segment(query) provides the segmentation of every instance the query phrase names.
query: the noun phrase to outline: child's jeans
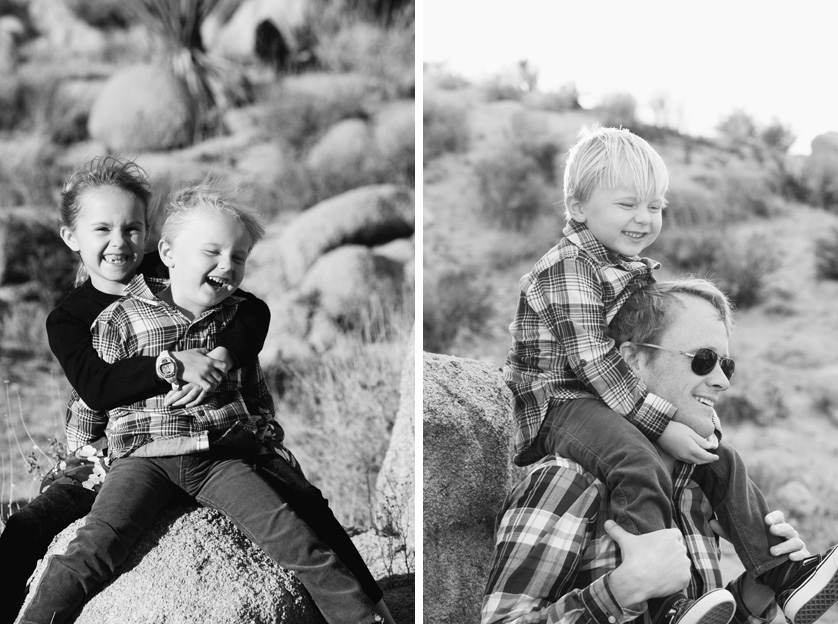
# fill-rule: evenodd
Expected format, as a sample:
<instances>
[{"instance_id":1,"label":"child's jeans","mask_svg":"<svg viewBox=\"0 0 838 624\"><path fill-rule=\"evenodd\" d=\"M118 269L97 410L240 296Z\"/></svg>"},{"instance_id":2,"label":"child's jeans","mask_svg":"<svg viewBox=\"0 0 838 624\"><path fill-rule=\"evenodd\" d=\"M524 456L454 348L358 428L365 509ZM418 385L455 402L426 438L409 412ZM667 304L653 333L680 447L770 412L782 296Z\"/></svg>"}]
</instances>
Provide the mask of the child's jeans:
<instances>
[{"instance_id":1,"label":"child's jeans","mask_svg":"<svg viewBox=\"0 0 838 624\"><path fill-rule=\"evenodd\" d=\"M672 527L672 480L654 445L632 424L596 399L577 399L550 409L539 433L538 443L543 454L556 453L577 463L605 484L609 492L613 519L629 533L642 534ZM731 446L722 441L714 452L720 459L708 464L696 465L692 478L698 484L712 506L722 527L727 533L746 572L755 577L784 562L788 557L771 555L768 549L784 540L769 533L763 517L770 511L762 494L748 476L743 460Z\"/></svg>"},{"instance_id":2,"label":"child's jeans","mask_svg":"<svg viewBox=\"0 0 838 624\"><path fill-rule=\"evenodd\" d=\"M38 562L46 553L54 537L75 521L87 515L93 504L96 494L91 490L74 485L56 483L8 518L5 528L0 536L0 566L4 571L4 594L0 606L0 624L13 624L25 599L27 582Z\"/></svg>"},{"instance_id":3,"label":"child's jeans","mask_svg":"<svg viewBox=\"0 0 838 624\"><path fill-rule=\"evenodd\" d=\"M310 526L320 541L330 548L345 566L351 571L372 603L377 604L383 597L383 592L376 582L359 552L343 527L335 517L321 491L307 480L302 472L291 465L282 457L272 454L266 454L255 457L255 464L259 472L268 482L286 501L302 520Z\"/></svg>"},{"instance_id":4,"label":"child's jeans","mask_svg":"<svg viewBox=\"0 0 838 624\"><path fill-rule=\"evenodd\" d=\"M142 458L128 457L115 460L85 523L65 553L50 560L32 599L21 619L22 623L61 623L66 621L93 591L113 576L115 570L127 557L133 545L163 507L184 493L195 498L202 505L217 509L230 518L256 544L279 565L296 573L329 624L367 624L374 621L373 605L363 592L358 582L269 484L245 461L212 451L173 457Z\"/></svg>"}]
</instances>

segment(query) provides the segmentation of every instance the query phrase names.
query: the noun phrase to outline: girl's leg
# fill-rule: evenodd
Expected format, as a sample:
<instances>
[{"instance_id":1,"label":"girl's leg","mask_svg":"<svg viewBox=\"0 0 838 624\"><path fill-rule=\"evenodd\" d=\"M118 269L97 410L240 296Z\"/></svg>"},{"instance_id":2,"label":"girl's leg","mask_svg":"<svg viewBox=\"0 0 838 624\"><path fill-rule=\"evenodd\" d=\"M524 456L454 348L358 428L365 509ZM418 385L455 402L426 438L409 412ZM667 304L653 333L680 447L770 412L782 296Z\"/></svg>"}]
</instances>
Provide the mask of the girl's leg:
<instances>
[{"instance_id":1,"label":"girl's leg","mask_svg":"<svg viewBox=\"0 0 838 624\"><path fill-rule=\"evenodd\" d=\"M5 529L0 537L0 561L10 563L4 566L5 584L4 597L0 606L0 624L11 624L15 620L26 595L27 582L38 562L46 553L53 538L73 522L87 515L93 504L96 493L80 486L67 484L54 484L27 505L8 518Z\"/></svg>"},{"instance_id":2,"label":"girl's leg","mask_svg":"<svg viewBox=\"0 0 838 624\"><path fill-rule=\"evenodd\" d=\"M311 527L318 539L331 549L356 578L372 603L377 604L382 600L383 594L357 549L344 529L335 517L321 491L307 480L301 471L297 470L282 457L272 454L258 456L255 462L260 474L289 505L299 517Z\"/></svg>"},{"instance_id":3,"label":"girl's leg","mask_svg":"<svg viewBox=\"0 0 838 624\"><path fill-rule=\"evenodd\" d=\"M60 624L68 620L94 590L113 576L115 568L125 560L131 548L149 523L178 491L156 460L128 457L116 461L104 482L84 525L70 544L65 554L52 557L20 622L25 623ZM161 458L171 461L175 458Z\"/></svg>"},{"instance_id":4,"label":"girl's leg","mask_svg":"<svg viewBox=\"0 0 838 624\"><path fill-rule=\"evenodd\" d=\"M622 416L612 411L602 401L591 399L577 399L550 410L539 434L538 442L543 454L556 453L576 462L605 484L610 494L610 502L615 521L629 533L642 534L672 527L672 479L653 444L633 425Z\"/></svg>"}]
</instances>

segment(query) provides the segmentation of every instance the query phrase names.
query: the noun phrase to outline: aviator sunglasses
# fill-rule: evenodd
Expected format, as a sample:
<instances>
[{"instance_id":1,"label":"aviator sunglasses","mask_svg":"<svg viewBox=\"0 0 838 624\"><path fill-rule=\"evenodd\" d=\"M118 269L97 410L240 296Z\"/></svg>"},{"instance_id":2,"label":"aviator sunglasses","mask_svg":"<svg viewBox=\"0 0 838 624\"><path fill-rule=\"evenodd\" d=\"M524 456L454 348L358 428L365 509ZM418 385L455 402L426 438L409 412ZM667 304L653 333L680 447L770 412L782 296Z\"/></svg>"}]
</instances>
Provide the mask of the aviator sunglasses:
<instances>
[{"instance_id":1,"label":"aviator sunglasses","mask_svg":"<svg viewBox=\"0 0 838 624\"><path fill-rule=\"evenodd\" d=\"M735 364L734 360L728 357L721 356L711 349L705 348L700 348L694 353L690 353L668 349L653 344L643 343L633 343L639 346L648 347L679 354L691 358L691 369L696 375L703 376L709 374L715 367L719 361L722 371L728 379L732 378L735 368Z\"/></svg>"}]
</instances>

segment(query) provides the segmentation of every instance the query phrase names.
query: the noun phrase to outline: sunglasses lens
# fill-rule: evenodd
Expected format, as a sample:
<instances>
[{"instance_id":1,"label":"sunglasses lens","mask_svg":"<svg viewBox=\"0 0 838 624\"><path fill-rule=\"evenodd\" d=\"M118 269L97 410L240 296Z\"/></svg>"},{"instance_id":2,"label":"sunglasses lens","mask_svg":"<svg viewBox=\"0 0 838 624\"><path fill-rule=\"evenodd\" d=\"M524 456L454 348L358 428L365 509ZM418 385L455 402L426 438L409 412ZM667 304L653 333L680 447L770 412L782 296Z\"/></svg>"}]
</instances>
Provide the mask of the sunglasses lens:
<instances>
[{"instance_id":1,"label":"sunglasses lens","mask_svg":"<svg viewBox=\"0 0 838 624\"><path fill-rule=\"evenodd\" d=\"M721 357L712 350L703 348L696 351L692 361L692 369L695 374L700 375L707 375L712 371L719 359L721 359L721 367L723 372L728 379L732 377L735 367L735 361L729 358Z\"/></svg>"}]
</instances>

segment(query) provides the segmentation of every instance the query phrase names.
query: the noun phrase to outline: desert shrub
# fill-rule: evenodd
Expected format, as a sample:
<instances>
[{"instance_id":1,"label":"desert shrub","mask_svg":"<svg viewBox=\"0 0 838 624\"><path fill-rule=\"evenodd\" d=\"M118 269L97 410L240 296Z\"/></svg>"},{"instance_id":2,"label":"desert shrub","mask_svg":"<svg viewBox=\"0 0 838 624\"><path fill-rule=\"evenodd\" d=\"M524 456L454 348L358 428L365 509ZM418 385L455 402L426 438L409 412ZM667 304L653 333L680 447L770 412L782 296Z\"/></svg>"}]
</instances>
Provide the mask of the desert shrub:
<instances>
[{"instance_id":1,"label":"desert shrub","mask_svg":"<svg viewBox=\"0 0 838 624\"><path fill-rule=\"evenodd\" d=\"M324 69L341 73L357 73L372 78L378 88L387 98L412 97L415 89L414 31L413 22L403 23L387 28L368 22L355 19L346 19L335 28L317 34L315 54Z\"/></svg>"},{"instance_id":2,"label":"desert shrub","mask_svg":"<svg viewBox=\"0 0 838 624\"><path fill-rule=\"evenodd\" d=\"M723 197L721 198L724 203L727 220L740 220L753 216L764 218L775 216L780 212L782 205L779 197L774 194L764 173L760 172L750 174L728 169L723 176L722 180L723 186L721 190Z\"/></svg>"},{"instance_id":3,"label":"desert shrub","mask_svg":"<svg viewBox=\"0 0 838 624\"><path fill-rule=\"evenodd\" d=\"M625 93L612 93L604 96L600 104L597 108L602 116L602 123L607 126L622 127L632 128L637 122L637 101L631 94Z\"/></svg>"},{"instance_id":4,"label":"desert shrub","mask_svg":"<svg viewBox=\"0 0 838 624\"><path fill-rule=\"evenodd\" d=\"M729 148L739 150L744 147L755 143L757 135L757 125L752 116L742 109L736 109L729 114L721 118L716 127L717 132L723 144Z\"/></svg>"},{"instance_id":5,"label":"desert shrub","mask_svg":"<svg viewBox=\"0 0 838 624\"><path fill-rule=\"evenodd\" d=\"M527 227L540 215L548 211L558 199L559 193L554 185L557 176L556 157L561 150L560 144L550 133L543 117L528 112L513 116L503 142L488 156L474 163L480 195L480 210L493 222L501 226L519 230Z\"/></svg>"},{"instance_id":6,"label":"desert shrub","mask_svg":"<svg viewBox=\"0 0 838 624\"><path fill-rule=\"evenodd\" d=\"M717 222L721 220L724 208L717 193L713 192L704 185L688 179L673 179L667 195L668 204L663 213L663 217L667 233L673 227L687 228L700 226Z\"/></svg>"},{"instance_id":7,"label":"desert shrub","mask_svg":"<svg viewBox=\"0 0 838 624\"><path fill-rule=\"evenodd\" d=\"M264 110L257 117L257 124L269 134L280 139L299 154L315 143L329 127L341 120L354 117L365 119L370 116L370 107L375 103L371 99L369 82L357 74L332 77L324 74L307 76L304 82L287 81L276 85L264 96Z\"/></svg>"},{"instance_id":8,"label":"desert shrub","mask_svg":"<svg viewBox=\"0 0 838 624\"><path fill-rule=\"evenodd\" d=\"M549 91L535 91L527 94L523 100L528 107L546 111L559 112L563 112L580 109L579 98L579 93L574 83L568 83L558 88L560 89Z\"/></svg>"},{"instance_id":9,"label":"desert shrub","mask_svg":"<svg viewBox=\"0 0 838 624\"><path fill-rule=\"evenodd\" d=\"M57 162L57 150L47 137L39 135L19 139L12 151L4 149L0 157L0 204L6 207L15 206L49 206L56 205L56 193L63 179L64 174Z\"/></svg>"},{"instance_id":10,"label":"desert shrub","mask_svg":"<svg viewBox=\"0 0 838 624\"><path fill-rule=\"evenodd\" d=\"M291 371L292 377L281 397L276 398L278 417L286 431L286 443L299 459L308 478L323 491L338 519L346 526L372 526L371 496L375 489L375 481L386 453L395 416L398 412L401 369L404 353L403 343L366 343L359 338L347 335L330 351L308 361L296 363Z\"/></svg>"},{"instance_id":11,"label":"desert shrub","mask_svg":"<svg viewBox=\"0 0 838 624\"><path fill-rule=\"evenodd\" d=\"M806 161L803 172L803 184L808 191L808 195L812 202L825 208L835 210L838 206L838 149L819 149L810 156Z\"/></svg>"},{"instance_id":12,"label":"desert shrub","mask_svg":"<svg viewBox=\"0 0 838 624\"><path fill-rule=\"evenodd\" d=\"M444 154L463 152L468 148L470 138L466 111L464 107L451 104L445 104L426 97L423 108L423 163L426 164Z\"/></svg>"},{"instance_id":13,"label":"desert shrub","mask_svg":"<svg viewBox=\"0 0 838 624\"><path fill-rule=\"evenodd\" d=\"M755 403L742 394L737 394L722 396L716 406L716 410L723 426L734 425L745 423L753 423L763 426L774 424L778 421L787 419L790 414L789 410L783 398L782 392L772 383L768 383L764 388L759 403ZM755 396L759 395L752 385L749 389L749 396Z\"/></svg>"},{"instance_id":14,"label":"desert shrub","mask_svg":"<svg viewBox=\"0 0 838 624\"><path fill-rule=\"evenodd\" d=\"M425 272L423 295L423 350L435 353L446 353L460 333L464 331L481 332L494 311L491 299L491 289L489 285L479 281L473 272L463 268L445 269L439 273Z\"/></svg>"},{"instance_id":15,"label":"desert shrub","mask_svg":"<svg viewBox=\"0 0 838 624\"><path fill-rule=\"evenodd\" d=\"M46 318L54 304L37 301L17 301L0 315L0 344L6 352L17 351L45 358L51 357L51 352L44 329L46 322Z\"/></svg>"},{"instance_id":16,"label":"desert shrub","mask_svg":"<svg viewBox=\"0 0 838 624\"><path fill-rule=\"evenodd\" d=\"M475 168L480 194L480 211L491 221L501 226L520 230L525 228L539 215L547 211L556 198L556 191L550 188L542 173L539 163L532 157L518 150L501 148L476 163Z\"/></svg>"},{"instance_id":17,"label":"desert shrub","mask_svg":"<svg viewBox=\"0 0 838 624\"><path fill-rule=\"evenodd\" d=\"M20 77L14 74L1 74L0 79L0 130L4 131L13 130L22 125L29 113L26 96L25 87Z\"/></svg>"},{"instance_id":18,"label":"desert shrub","mask_svg":"<svg viewBox=\"0 0 838 624\"><path fill-rule=\"evenodd\" d=\"M779 260L776 256L774 244L763 235L754 235L744 241L739 241L717 228L705 227L701 228L679 228L667 231L648 251L648 255L658 258L677 271L711 279L730 297L739 308L747 308L762 303L767 293L766 276L779 267Z\"/></svg>"},{"instance_id":19,"label":"desert shrub","mask_svg":"<svg viewBox=\"0 0 838 624\"><path fill-rule=\"evenodd\" d=\"M823 279L838 280L838 227L834 227L823 236L815 240L814 245L816 275Z\"/></svg>"}]
</instances>

